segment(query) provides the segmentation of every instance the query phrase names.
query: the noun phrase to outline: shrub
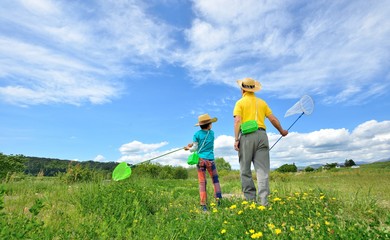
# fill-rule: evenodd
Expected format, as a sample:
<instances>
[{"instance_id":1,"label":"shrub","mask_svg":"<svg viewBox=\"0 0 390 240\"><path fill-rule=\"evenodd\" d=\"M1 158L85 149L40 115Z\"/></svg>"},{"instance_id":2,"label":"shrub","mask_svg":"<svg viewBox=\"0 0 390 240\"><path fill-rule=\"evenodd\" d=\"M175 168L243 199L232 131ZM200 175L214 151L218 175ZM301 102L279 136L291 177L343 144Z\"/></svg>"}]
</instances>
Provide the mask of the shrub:
<instances>
[{"instance_id":1,"label":"shrub","mask_svg":"<svg viewBox=\"0 0 390 240\"><path fill-rule=\"evenodd\" d=\"M304 171L307 172L313 172L315 169L309 166L305 168Z\"/></svg>"},{"instance_id":2,"label":"shrub","mask_svg":"<svg viewBox=\"0 0 390 240\"><path fill-rule=\"evenodd\" d=\"M331 164L327 163L325 163L327 164L323 166L323 169L328 170L333 168L337 168L335 167L339 165L336 163L329 163Z\"/></svg>"},{"instance_id":3,"label":"shrub","mask_svg":"<svg viewBox=\"0 0 390 240\"><path fill-rule=\"evenodd\" d=\"M285 164L280 167L277 169L276 170L276 171L284 173L289 172L297 172L297 168L294 163L292 164Z\"/></svg>"},{"instance_id":4,"label":"shrub","mask_svg":"<svg viewBox=\"0 0 390 240\"><path fill-rule=\"evenodd\" d=\"M88 166L84 166L84 168L81 164L77 163L76 166L69 162L67 170L65 174L58 174L62 180L63 180L67 183L86 182L95 181L100 181L104 179L104 175L102 171L90 169Z\"/></svg>"},{"instance_id":5,"label":"shrub","mask_svg":"<svg viewBox=\"0 0 390 240\"><path fill-rule=\"evenodd\" d=\"M218 170L218 171L223 170L229 170L230 172L231 168L231 165L227 162L223 159L225 158L216 158L215 161L216 166Z\"/></svg>"},{"instance_id":6,"label":"shrub","mask_svg":"<svg viewBox=\"0 0 390 240\"><path fill-rule=\"evenodd\" d=\"M187 169L186 169L183 167L176 167L175 169L174 167L173 178L176 179L188 179L188 174L189 176Z\"/></svg>"},{"instance_id":7,"label":"shrub","mask_svg":"<svg viewBox=\"0 0 390 240\"><path fill-rule=\"evenodd\" d=\"M135 175L141 177L148 177L158 179L187 179L188 177L188 170L182 167L175 167L168 165L163 166L159 164L144 163L146 164L141 164L134 167L133 171L133 175Z\"/></svg>"}]
</instances>

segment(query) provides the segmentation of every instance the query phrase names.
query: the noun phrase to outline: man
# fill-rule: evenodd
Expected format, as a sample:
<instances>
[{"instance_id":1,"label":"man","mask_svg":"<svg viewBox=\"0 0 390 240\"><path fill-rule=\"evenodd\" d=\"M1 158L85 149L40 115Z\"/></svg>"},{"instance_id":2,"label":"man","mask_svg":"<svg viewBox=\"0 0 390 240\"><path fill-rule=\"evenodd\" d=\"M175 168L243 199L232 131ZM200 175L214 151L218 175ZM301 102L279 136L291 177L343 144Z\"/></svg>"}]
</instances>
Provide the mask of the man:
<instances>
[{"instance_id":1,"label":"man","mask_svg":"<svg viewBox=\"0 0 390 240\"><path fill-rule=\"evenodd\" d=\"M243 193L246 199L252 201L256 201L256 188L252 178L251 167L252 161L255 169L258 183L258 194L259 202L264 206L268 204L268 196L270 192L269 187L269 177L270 167L269 146L268 137L266 133L266 127L264 121L266 117L282 136L286 136L288 131L283 129L278 119L273 115L271 110L265 101L256 97L255 93L261 89L261 84L256 80L249 78L245 78L237 81L242 93L242 98L236 102L233 113L234 118L235 150L239 152L240 174ZM252 132L244 134L241 131L241 124L251 120L256 120L258 128Z\"/></svg>"}]
</instances>

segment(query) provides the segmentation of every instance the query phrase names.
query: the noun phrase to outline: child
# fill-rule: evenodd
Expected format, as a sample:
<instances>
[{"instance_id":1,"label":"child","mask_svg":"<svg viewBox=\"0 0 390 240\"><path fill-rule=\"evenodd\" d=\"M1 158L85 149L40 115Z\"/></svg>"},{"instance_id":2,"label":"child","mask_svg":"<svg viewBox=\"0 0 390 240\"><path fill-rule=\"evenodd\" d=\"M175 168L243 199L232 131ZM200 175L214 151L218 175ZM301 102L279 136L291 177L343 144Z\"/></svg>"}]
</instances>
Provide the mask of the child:
<instances>
[{"instance_id":1,"label":"child","mask_svg":"<svg viewBox=\"0 0 390 240\"><path fill-rule=\"evenodd\" d=\"M199 162L197 165L198 176L200 197L200 204L203 211L207 211L207 191L206 186L207 182L206 177L206 170L208 171L213 182L214 190L214 196L219 204L222 197L220 184L216 167L214 160L214 133L211 129L212 127L212 123L217 121L217 118L212 118L207 114L203 114L198 117L198 123L194 126L200 126L201 130L196 132L193 137L193 143L188 144L185 150L190 150L191 152L198 151L199 157L200 157Z\"/></svg>"}]
</instances>

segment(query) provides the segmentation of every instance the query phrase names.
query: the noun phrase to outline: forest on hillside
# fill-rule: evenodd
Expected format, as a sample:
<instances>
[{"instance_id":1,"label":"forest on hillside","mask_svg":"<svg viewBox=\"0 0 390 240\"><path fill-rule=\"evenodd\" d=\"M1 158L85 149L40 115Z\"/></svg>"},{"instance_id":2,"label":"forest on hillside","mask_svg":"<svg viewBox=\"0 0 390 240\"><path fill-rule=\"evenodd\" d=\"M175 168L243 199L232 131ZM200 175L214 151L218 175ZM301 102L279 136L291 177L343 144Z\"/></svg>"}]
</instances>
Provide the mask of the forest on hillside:
<instances>
[{"instance_id":1,"label":"forest on hillside","mask_svg":"<svg viewBox=\"0 0 390 240\"><path fill-rule=\"evenodd\" d=\"M107 162L85 161L81 161L65 160L49 158L33 157L25 157L27 161L25 163L26 168L24 173L35 176L39 174L43 174L45 176L54 176L59 173L65 173L70 165L75 165L79 164L83 167L95 170L111 171L119 164L115 162Z\"/></svg>"}]
</instances>

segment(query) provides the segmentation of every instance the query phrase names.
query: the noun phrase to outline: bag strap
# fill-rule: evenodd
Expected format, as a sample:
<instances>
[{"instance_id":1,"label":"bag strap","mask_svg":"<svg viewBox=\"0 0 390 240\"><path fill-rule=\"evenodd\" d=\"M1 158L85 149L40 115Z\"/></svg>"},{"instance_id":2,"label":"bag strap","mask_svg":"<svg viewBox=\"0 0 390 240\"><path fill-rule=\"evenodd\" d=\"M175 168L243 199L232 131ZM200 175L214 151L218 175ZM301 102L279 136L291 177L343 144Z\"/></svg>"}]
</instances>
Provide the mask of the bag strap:
<instances>
[{"instance_id":1,"label":"bag strap","mask_svg":"<svg viewBox=\"0 0 390 240\"><path fill-rule=\"evenodd\" d=\"M256 123L257 121L257 114L258 116L257 111L257 99L255 96L255 112L256 110L255 115L256 113L255 117Z\"/></svg>"},{"instance_id":2,"label":"bag strap","mask_svg":"<svg viewBox=\"0 0 390 240\"><path fill-rule=\"evenodd\" d=\"M202 144L202 145L197 152L199 153L203 147L206 141L209 134L210 130L208 130L207 134Z\"/></svg>"}]
</instances>

